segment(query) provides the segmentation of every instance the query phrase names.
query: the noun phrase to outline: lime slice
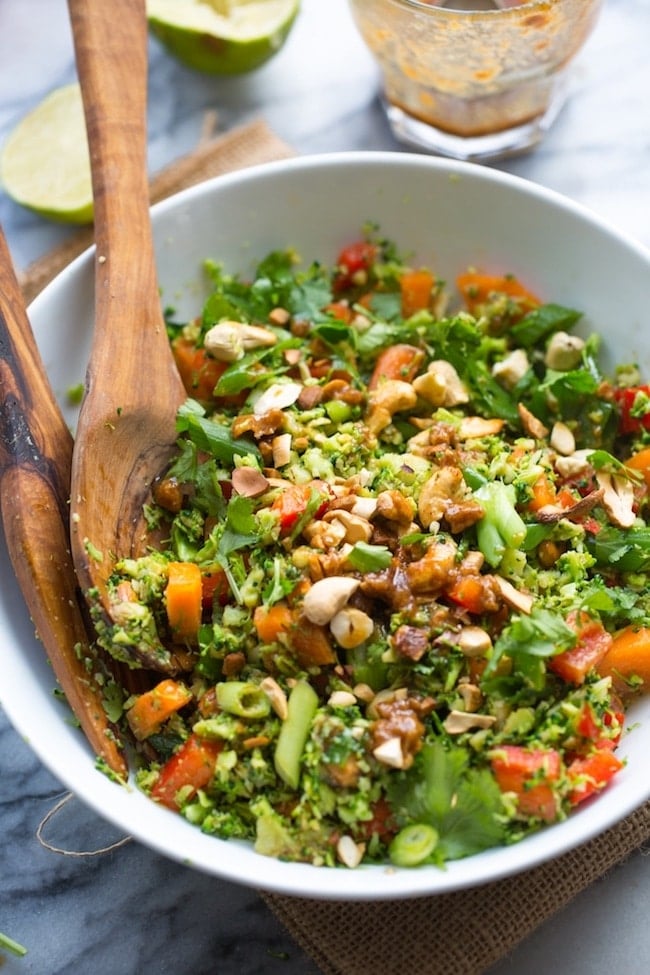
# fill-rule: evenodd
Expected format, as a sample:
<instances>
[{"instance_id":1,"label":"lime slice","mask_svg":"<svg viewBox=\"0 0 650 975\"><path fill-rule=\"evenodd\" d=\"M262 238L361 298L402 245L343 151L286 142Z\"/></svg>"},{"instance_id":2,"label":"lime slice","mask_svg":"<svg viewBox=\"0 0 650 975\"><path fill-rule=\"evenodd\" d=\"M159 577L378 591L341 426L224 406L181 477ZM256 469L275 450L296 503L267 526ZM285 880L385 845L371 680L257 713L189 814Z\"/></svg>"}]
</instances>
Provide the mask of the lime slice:
<instances>
[{"instance_id":1,"label":"lime slice","mask_svg":"<svg viewBox=\"0 0 650 975\"><path fill-rule=\"evenodd\" d=\"M298 13L301 0L147 0L147 13L150 30L180 61L192 68L210 74L239 74L251 71L268 61L283 45Z\"/></svg>"},{"instance_id":2,"label":"lime slice","mask_svg":"<svg viewBox=\"0 0 650 975\"><path fill-rule=\"evenodd\" d=\"M78 84L72 84L53 91L17 125L8 138L0 156L0 180L7 194L18 203L50 219L65 223L84 224L92 222L93 210L90 164L81 94Z\"/></svg>"}]
</instances>

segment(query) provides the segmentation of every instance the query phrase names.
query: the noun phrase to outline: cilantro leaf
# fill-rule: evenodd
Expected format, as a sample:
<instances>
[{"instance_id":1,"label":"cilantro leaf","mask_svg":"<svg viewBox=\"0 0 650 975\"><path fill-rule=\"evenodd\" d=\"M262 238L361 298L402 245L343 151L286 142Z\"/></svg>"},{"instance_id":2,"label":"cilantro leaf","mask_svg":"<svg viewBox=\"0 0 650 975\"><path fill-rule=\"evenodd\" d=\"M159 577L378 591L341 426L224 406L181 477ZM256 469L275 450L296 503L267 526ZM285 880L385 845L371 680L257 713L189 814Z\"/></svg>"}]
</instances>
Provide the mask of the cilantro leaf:
<instances>
[{"instance_id":1,"label":"cilantro leaf","mask_svg":"<svg viewBox=\"0 0 650 975\"><path fill-rule=\"evenodd\" d=\"M283 375L289 367L281 354L287 349L300 347L304 342L300 339L291 337L279 342L275 346L250 351L228 367L219 378L214 390L214 396L232 396L246 389L251 389L261 381ZM269 359L273 360L270 365L265 365Z\"/></svg>"},{"instance_id":2,"label":"cilantro leaf","mask_svg":"<svg viewBox=\"0 0 650 975\"><path fill-rule=\"evenodd\" d=\"M619 572L645 572L650 570L650 527L626 529L619 529L612 526L603 528L596 535L586 535L586 544L589 551L600 565L608 566Z\"/></svg>"},{"instance_id":3,"label":"cilantro leaf","mask_svg":"<svg viewBox=\"0 0 650 975\"><path fill-rule=\"evenodd\" d=\"M544 340L557 331L568 331L582 318L582 313L559 305L550 303L534 309L528 313L518 322L511 327L509 334L513 345L530 349L540 345Z\"/></svg>"},{"instance_id":4,"label":"cilantro leaf","mask_svg":"<svg viewBox=\"0 0 650 975\"><path fill-rule=\"evenodd\" d=\"M225 559L233 552L239 549L255 545L259 540L260 536L257 530L257 526L253 511L253 504L252 499L233 494L227 508L225 525L219 540L217 549L219 556Z\"/></svg>"},{"instance_id":5,"label":"cilantro leaf","mask_svg":"<svg viewBox=\"0 0 650 975\"><path fill-rule=\"evenodd\" d=\"M545 672L543 661L547 658L574 647L577 639L575 632L560 615L543 608L535 607L529 615L516 617L502 632L494 644L493 652L484 673L486 677L494 672L501 658L505 655L511 658L515 669L530 682L531 686L538 689L542 686Z\"/></svg>"},{"instance_id":6,"label":"cilantro leaf","mask_svg":"<svg viewBox=\"0 0 650 975\"><path fill-rule=\"evenodd\" d=\"M452 364L461 377L466 371L467 365L476 358L476 354L482 340L482 336L477 326L476 320L465 313L452 317L433 321L426 331L426 341L433 346L435 357L447 361Z\"/></svg>"},{"instance_id":7,"label":"cilantro leaf","mask_svg":"<svg viewBox=\"0 0 650 975\"><path fill-rule=\"evenodd\" d=\"M323 275L317 276L317 269L312 269L311 276L295 284L291 291L289 306L294 317L299 320L316 321L323 316L322 309L332 302L331 286Z\"/></svg>"},{"instance_id":8,"label":"cilantro leaf","mask_svg":"<svg viewBox=\"0 0 650 975\"><path fill-rule=\"evenodd\" d=\"M204 408L194 400L188 400L179 408L176 424L178 433L186 433L192 442L201 450L206 451L222 462L232 465L236 456L244 456L251 455L260 458L258 447L251 441L233 438L228 427L206 417Z\"/></svg>"},{"instance_id":9,"label":"cilantro leaf","mask_svg":"<svg viewBox=\"0 0 650 975\"><path fill-rule=\"evenodd\" d=\"M468 753L465 749L453 746L448 749L439 741L424 746L410 769L392 777L388 789L388 798L397 820L421 822L434 826L439 835L438 851L444 859L456 859L474 854L504 842L504 832L499 817L502 807L501 793L490 771L470 769Z\"/></svg>"}]
</instances>

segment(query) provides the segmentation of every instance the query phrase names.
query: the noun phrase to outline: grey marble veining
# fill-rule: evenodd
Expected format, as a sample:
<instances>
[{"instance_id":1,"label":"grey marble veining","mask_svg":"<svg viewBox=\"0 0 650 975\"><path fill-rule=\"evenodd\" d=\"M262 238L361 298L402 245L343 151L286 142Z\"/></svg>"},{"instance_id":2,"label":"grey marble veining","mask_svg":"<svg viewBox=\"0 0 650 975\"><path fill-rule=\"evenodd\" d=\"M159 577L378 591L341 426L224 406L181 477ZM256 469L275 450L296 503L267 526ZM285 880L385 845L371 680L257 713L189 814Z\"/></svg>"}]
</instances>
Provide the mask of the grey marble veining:
<instances>
[{"instance_id":1,"label":"grey marble veining","mask_svg":"<svg viewBox=\"0 0 650 975\"><path fill-rule=\"evenodd\" d=\"M317 975L317 968L289 937L255 891L211 878L171 861L132 841L97 857L67 857L46 848L37 838L38 825L66 792L11 727L0 710L0 929L29 947L25 959L1 956L3 975ZM259 115L299 153L361 149L399 149L378 106L378 72L354 29L345 0L303 0L302 14L284 50L263 69L245 78L217 80L198 76L176 63L152 40L150 46L149 153L152 172L191 149L198 140L206 111L216 111L222 131ZM495 165L569 196L646 245L650 245L650 0L606 0L601 21L576 65L571 98L544 143L532 154ZM491 969L489 975L609 975L613 971L647 975L650 934L646 916L650 895L650 863L640 852L599 881L529 937L509 957ZM31 107L54 87L74 80L74 61L65 0L2 0L0 7L0 142ZM17 266L22 269L72 232L19 209L0 190L0 218ZM74 799L44 826L43 841L71 851L95 850L121 840L113 828Z\"/></svg>"}]
</instances>

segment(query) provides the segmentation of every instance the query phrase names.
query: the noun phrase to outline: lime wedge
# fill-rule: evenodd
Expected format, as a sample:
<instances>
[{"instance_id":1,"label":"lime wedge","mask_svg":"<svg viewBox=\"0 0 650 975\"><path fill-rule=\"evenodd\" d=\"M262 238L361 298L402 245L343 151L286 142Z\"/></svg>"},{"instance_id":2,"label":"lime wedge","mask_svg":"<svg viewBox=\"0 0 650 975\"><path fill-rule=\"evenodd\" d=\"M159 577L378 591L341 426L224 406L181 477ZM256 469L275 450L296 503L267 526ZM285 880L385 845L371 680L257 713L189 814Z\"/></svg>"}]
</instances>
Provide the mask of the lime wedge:
<instances>
[{"instance_id":1,"label":"lime wedge","mask_svg":"<svg viewBox=\"0 0 650 975\"><path fill-rule=\"evenodd\" d=\"M92 222L93 208L90 164L81 94L78 84L72 84L53 91L16 126L7 139L0 155L0 181L7 194L18 203L48 218L62 223L85 224Z\"/></svg>"},{"instance_id":2,"label":"lime wedge","mask_svg":"<svg viewBox=\"0 0 650 975\"><path fill-rule=\"evenodd\" d=\"M280 50L290 31L299 10L300 0L147 0L147 13L150 30L181 62L196 70L211 74L241 74L258 68Z\"/></svg>"}]
</instances>

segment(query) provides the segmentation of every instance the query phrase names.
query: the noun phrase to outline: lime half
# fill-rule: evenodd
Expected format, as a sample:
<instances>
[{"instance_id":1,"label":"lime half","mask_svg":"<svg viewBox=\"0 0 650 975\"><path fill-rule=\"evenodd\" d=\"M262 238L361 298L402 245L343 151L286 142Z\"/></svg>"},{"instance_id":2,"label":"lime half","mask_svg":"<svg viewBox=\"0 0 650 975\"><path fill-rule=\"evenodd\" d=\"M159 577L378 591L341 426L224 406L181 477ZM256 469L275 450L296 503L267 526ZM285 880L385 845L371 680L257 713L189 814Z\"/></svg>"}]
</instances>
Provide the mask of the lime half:
<instances>
[{"instance_id":1,"label":"lime half","mask_svg":"<svg viewBox=\"0 0 650 975\"><path fill-rule=\"evenodd\" d=\"M50 219L65 223L84 224L92 222L93 208L90 164L81 93L77 83L54 90L16 126L5 143L0 156L0 181L7 194L18 203Z\"/></svg>"},{"instance_id":2,"label":"lime half","mask_svg":"<svg viewBox=\"0 0 650 975\"><path fill-rule=\"evenodd\" d=\"M150 30L180 61L192 68L210 74L239 74L251 71L265 63L282 47L298 13L300 0L147 0L147 13Z\"/></svg>"}]
</instances>

